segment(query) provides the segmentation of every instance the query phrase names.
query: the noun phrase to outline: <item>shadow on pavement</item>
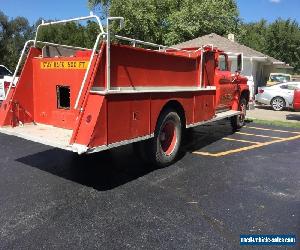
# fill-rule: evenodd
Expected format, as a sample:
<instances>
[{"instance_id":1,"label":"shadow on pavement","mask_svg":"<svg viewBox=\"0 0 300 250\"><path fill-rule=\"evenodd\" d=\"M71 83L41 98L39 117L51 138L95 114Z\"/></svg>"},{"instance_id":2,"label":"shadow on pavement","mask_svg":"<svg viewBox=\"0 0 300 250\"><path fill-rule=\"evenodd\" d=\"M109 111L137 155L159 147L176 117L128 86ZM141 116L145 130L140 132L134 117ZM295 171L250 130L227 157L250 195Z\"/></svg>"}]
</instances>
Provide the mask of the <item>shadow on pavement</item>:
<instances>
[{"instance_id":1,"label":"shadow on pavement","mask_svg":"<svg viewBox=\"0 0 300 250\"><path fill-rule=\"evenodd\" d=\"M83 185L88 186L100 191L110 190L147 174L155 169L153 166L143 163L133 154L131 145L117 149L88 155L78 155L74 153L65 151L58 149L52 149L17 159L17 161L32 167L34 167L60 177Z\"/></svg>"},{"instance_id":2,"label":"shadow on pavement","mask_svg":"<svg viewBox=\"0 0 300 250\"><path fill-rule=\"evenodd\" d=\"M219 122L201 126L197 128L191 129L188 130L185 140L184 150L188 152L191 152L198 151L207 146L221 139L234 133L231 126L229 120L224 120L226 121L221 121Z\"/></svg>"},{"instance_id":3,"label":"shadow on pavement","mask_svg":"<svg viewBox=\"0 0 300 250\"><path fill-rule=\"evenodd\" d=\"M142 162L134 153L132 145L129 145L107 151L88 155L78 155L74 153L58 149L51 149L31 155L17 159L17 161L27 165L47 172L60 177L83 185L88 186L100 191L110 190L143 176L157 169L150 164ZM223 137L233 133L229 121L221 123L203 126L196 129L189 130L183 144L183 152L179 158L183 158L186 152L192 152L197 150L219 140Z\"/></svg>"},{"instance_id":4,"label":"shadow on pavement","mask_svg":"<svg viewBox=\"0 0 300 250\"><path fill-rule=\"evenodd\" d=\"M286 120L300 121L300 114L289 114L287 115L286 116Z\"/></svg>"}]
</instances>

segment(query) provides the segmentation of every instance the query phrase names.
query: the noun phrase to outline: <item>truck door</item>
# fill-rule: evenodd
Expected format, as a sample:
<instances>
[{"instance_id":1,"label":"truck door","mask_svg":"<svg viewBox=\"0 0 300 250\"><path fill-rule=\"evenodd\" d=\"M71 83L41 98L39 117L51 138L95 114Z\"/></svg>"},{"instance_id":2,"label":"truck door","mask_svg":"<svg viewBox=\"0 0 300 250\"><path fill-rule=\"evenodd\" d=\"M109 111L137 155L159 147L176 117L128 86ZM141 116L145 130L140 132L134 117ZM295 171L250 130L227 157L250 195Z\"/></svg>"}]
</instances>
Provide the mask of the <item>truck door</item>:
<instances>
[{"instance_id":1,"label":"truck door","mask_svg":"<svg viewBox=\"0 0 300 250\"><path fill-rule=\"evenodd\" d=\"M234 95L236 90L236 86L237 85L232 82L232 75L230 71L228 60L228 55L222 53L220 54L216 54L217 58L216 79L215 81L217 90L216 97L217 111L221 112L222 111L230 110L233 103Z\"/></svg>"}]
</instances>

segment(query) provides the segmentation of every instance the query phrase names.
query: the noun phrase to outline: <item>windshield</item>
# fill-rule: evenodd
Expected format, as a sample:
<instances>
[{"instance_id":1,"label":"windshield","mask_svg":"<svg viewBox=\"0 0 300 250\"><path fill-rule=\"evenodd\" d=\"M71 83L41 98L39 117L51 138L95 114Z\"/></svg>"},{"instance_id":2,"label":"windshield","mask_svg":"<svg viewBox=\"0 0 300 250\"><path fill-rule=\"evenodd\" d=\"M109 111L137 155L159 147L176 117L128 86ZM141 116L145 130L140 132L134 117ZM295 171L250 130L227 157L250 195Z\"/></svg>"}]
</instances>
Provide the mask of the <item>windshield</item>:
<instances>
[{"instance_id":1,"label":"windshield","mask_svg":"<svg viewBox=\"0 0 300 250\"><path fill-rule=\"evenodd\" d=\"M285 82L289 82L291 80L290 76L283 75L277 74L279 75L271 75L270 78L271 82L282 82L280 83Z\"/></svg>"}]
</instances>

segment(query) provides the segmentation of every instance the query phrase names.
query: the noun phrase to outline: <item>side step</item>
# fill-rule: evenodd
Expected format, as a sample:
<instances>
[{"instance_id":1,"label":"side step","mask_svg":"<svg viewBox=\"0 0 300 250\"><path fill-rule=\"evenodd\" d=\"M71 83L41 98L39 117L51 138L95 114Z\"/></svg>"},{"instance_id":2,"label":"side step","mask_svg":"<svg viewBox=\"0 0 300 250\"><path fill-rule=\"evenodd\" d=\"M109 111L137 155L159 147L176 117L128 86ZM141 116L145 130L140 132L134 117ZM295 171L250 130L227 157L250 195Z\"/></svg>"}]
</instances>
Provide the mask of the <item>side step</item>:
<instances>
[{"instance_id":1,"label":"side step","mask_svg":"<svg viewBox=\"0 0 300 250\"><path fill-rule=\"evenodd\" d=\"M221 112L216 114L214 118L210 120L204 121L198 123L187 125L187 129L188 128L194 127L217 121L228 118L238 115L242 114L241 113L240 111L230 110L229 111Z\"/></svg>"},{"instance_id":2,"label":"side step","mask_svg":"<svg viewBox=\"0 0 300 250\"><path fill-rule=\"evenodd\" d=\"M216 116L211 120L208 122L213 122L227 118L232 117L238 115L242 114L241 113L240 111L228 110L230 111L223 112L216 114Z\"/></svg>"}]
</instances>

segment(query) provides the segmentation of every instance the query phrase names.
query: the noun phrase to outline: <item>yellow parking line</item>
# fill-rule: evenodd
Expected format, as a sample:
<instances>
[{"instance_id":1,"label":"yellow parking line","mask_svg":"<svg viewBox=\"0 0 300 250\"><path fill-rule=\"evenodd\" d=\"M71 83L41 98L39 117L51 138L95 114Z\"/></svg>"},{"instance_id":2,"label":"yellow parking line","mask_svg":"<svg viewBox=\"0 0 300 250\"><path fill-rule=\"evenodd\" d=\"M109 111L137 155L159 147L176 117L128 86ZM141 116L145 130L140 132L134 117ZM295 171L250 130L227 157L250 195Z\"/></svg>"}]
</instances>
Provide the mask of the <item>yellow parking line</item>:
<instances>
[{"instance_id":1,"label":"yellow parking line","mask_svg":"<svg viewBox=\"0 0 300 250\"><path fill-rule=\"evenodd\" d=\"M257 130L270 131L283 133L287 133L300 134L300 132L291 131L281 130L272 129L262 128L257 127L245 126L245 128L255 129Z\"/></svg>"},{"instance_id":2,"label":"yellow parking line","mask_svg":"<svg viewBox=\"0 0 300 250\"><path fill-rule=\"evenodd\" d=\"M224 140L231 141L235 141L248 143L255 144L259 144L260 142L251 141L239 139L237 139L225 137L226 138L221 138Z\"/></svg>"},{"instance_id":3,"label":"yellow parking line","mask_svg":"<svg viewBox=\"0 0 300 250\"><path fill-rule=\"evenodd\" d=\"M249 150L252 149L258 148L280 142L284 142L293 140L300 139L300 135L295 136L276 140L275 140L268 142L261 143L249 146L243 147L236 149L226 151L217 153L202 152L198 152L196 151L192 153L205 156L219 157L228 155L234 153L236 153Z\"/></svg>"},{"instance_id":4,"label":"yellow parking line","mask_svg":"<svg viewBox=\"0 0 300 250\"><path fill-rule=\"evenodd\" d=\"M280 139L286 139L281 137L276 137L263 135L259 135L251 133L237 132L235 134L247 135L252 136L260 137L265 138Z\"/></svg>"}]
</instances>

